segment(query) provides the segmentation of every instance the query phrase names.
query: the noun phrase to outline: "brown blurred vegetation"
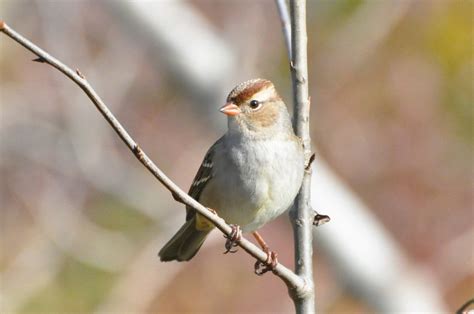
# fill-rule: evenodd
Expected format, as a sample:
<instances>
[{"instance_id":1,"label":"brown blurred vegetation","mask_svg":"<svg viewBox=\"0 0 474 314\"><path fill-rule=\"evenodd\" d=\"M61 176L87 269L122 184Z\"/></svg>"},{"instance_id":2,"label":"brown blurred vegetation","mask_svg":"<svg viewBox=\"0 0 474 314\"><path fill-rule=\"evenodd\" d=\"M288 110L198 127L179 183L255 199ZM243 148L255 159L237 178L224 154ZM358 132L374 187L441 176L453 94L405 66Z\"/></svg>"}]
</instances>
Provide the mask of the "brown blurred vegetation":
<instances>
[{"instance_id":1,"label":"brown blurred vegetation","mask_svg":"<svg viewBox=\"0 0 474 314\"><path fill-rule=\"evenodd\" d=\"M160 263L155 254L184 218L184 210L134 159L81 91L62 75L46 65L30 62L33 55L5 36L0 36L0 146L1 152L0 177L2 248L0 258L3 312L36 313L105 311L124 301L136 302L135 310L155 312L293 312L285 286L273 276L256 277L252 272L253 261L243 252L224 256L221 235L216 232L191 263ZM377 1L338 0L334 1L308 1L310 88L312 99L312 138L323 157L372 210L414 263L422 265L438 280L445 303L452 312L474 294L473 121L473 1L401 1L406 8L398 10L396 2L380 10L369 10ZM216 110L222 103L199 104L141 36L137 35L118 19L106 2L84 1L1 1L0 7L8 24L57 58L81 70L123 124L157 164L184 189L188 187L207 148L225 131L225 119ZM223 97L238 81L257 76L273 80L285 99L291 104L288 64L278 17L273 1L226 1L196 0L190 2L236 55L238 67L227 78L226 85L216 92ZM318 308L328 313L358 313L375 311L341 284L324 254L316 248L314 257ZM292 265L292 232L286 216L264 227L262 231L284 264ZM393 19L385 29L373 20ZM369 8L364 15L358 15L363 7Z\"/></svg>"}]
</instances>

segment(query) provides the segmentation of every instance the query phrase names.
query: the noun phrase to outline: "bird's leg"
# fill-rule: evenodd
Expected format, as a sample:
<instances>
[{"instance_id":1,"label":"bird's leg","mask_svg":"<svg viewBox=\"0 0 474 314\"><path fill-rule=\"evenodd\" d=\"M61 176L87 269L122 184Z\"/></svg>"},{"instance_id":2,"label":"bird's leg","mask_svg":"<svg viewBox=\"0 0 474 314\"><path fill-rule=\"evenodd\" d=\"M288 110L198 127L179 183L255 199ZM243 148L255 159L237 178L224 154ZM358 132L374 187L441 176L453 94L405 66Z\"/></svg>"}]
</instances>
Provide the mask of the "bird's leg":
<instances>
[{"instance_id":1,"label":"bird's leg","mask_svg":"<svg viewBox=\"0 0 474 314\"><path fill-rule=\"evenodd\" d=\"M224 254L237 252L237 250L232 250L232 248L237 246L238 240L239 242L242 236L242 232L240 226L234 224L230 224L230 225L232 229L231 233L229 236L225 235L224 237L227 239L225 244L225 248L226 250Z\"/></svg>"},{"instance_id":2,"label":"bird's leg","mask_svg":"<svg viewBox=\"0 0 474 314\"><path fill-rule=\"evenodd\" d=\"M277 253L273 251L270 250L269 247L264 240L260 235L258 232L252 232L253 235L261 247L263 251L267 254L267 258L265 262L264 263L262 262L257 260L254 267L255 273L260 276L269 271L274 269L278 263L277 257Z\"/></svg>"}]
</instances>

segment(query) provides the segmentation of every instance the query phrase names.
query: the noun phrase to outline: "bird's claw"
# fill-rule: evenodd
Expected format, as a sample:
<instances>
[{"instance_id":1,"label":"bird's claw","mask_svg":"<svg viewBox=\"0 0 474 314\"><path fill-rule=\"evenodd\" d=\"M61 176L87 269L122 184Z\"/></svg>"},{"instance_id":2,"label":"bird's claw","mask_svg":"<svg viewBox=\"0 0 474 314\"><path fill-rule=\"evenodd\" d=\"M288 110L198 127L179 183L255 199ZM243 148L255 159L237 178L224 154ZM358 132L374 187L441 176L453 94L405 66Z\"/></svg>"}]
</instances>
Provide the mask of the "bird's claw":
<instances>
[{"instance_id":1,"label":"bird's claw","mask_svg":"<svg viewBox=\"0 0 474 314\"><path fill-rule=\"evenodd\" d=\"M226 234L224 237L227 239L225 244L225 248L226 250L224 254L237 252L237 250L232 250L232 248L237 246L242 236L242 232L240 226L234 224L230 224L230 225L232 229L231 233L228 237Z\"/></svg>"},{"instance_id":2,"label":"bird's claw","mask_svg":"<svg viewBox=\"0 0 474 314\"><path fill-rule=\"evenodd\" d=\"M254 271L258 276L262 276L264 274L269 271L273 271L277 265L278 264L277 253L273 251L268 250L264 251L267 253L267 258L265 262L260 262L262 261L257 260L254 266Z\"/></svg>"}]
</instances>

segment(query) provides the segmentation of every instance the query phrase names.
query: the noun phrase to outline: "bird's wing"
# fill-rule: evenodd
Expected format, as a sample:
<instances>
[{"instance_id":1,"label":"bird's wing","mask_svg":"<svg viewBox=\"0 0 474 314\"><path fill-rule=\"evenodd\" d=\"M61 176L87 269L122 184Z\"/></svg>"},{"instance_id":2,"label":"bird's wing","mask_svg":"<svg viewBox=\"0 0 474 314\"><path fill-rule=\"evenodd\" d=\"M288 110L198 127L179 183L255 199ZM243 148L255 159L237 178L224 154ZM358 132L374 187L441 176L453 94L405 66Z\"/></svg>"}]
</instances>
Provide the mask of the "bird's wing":
<instances>
[{"instance_id":1,"label":"bird's wing","mask_svg":"<svg viewBox=\"0 0 474 314\"><path fill-rule=\"evenodd\" d=\"M210 148L206 154L194 179L188 193L191 197L198 201L199 201L200 196L204 189L207 183L213 176L213 159L215 152L216 147L221 143L223 137L222 137L214 143ZM195 210L187 206L186 209L186 220L190 220L195 214Z\"/></svg>"}]
</instances>

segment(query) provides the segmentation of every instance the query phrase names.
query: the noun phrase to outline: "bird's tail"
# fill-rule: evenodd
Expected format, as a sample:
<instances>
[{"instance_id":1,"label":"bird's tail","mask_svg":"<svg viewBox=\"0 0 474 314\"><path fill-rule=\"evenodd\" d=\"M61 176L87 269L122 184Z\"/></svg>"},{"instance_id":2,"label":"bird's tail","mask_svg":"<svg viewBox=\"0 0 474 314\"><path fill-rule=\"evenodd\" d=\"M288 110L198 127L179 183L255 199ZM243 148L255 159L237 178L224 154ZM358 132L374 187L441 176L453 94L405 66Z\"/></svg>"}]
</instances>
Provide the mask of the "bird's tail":
<instances>
[{"instance_id":1,"label":"bird's tail","mask_svg":"<svg viewBox=\"0 0 474 314\"><path fill-rule=\"evenodd\" d=\"M161 261L170 261L174 260L181 261L188 261L197 253L210 231L200 231L196 229L196 215L192 219L188 220L158 253Z\"/></svg>"}]
</instances>

